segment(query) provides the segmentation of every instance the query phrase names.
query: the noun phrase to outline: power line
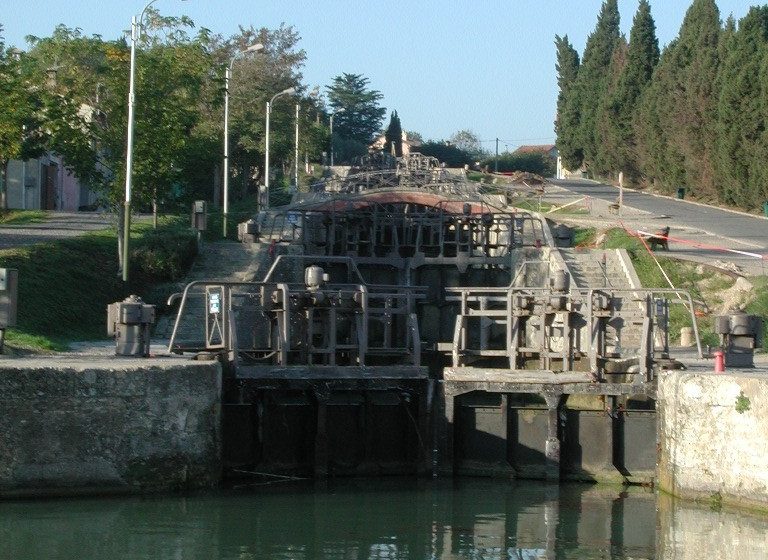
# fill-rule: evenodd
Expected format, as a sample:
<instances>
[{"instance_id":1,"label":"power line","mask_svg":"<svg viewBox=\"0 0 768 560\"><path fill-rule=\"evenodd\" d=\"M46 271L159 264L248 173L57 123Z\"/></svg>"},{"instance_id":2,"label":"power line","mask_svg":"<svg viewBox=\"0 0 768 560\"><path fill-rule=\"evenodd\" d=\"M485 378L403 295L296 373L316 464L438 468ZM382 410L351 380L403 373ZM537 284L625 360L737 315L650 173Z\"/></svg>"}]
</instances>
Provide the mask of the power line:
<instances>
[{"instance_id":1,"label":"power line","mask_svg":"<svg viewBox=\"0 0 768 560\"><path fill-rule=\"evenodd\" d=\"M498 141L505 144L510 145L518 144L522 142L543 141L548 141L546 140L555 141L556 137L551 136L549 137L533 138L517 139L511 140L507 140L499 138ZM479 140L480 143L496 143L496 138L488 140Z\"/></svg>"}]
</instances>

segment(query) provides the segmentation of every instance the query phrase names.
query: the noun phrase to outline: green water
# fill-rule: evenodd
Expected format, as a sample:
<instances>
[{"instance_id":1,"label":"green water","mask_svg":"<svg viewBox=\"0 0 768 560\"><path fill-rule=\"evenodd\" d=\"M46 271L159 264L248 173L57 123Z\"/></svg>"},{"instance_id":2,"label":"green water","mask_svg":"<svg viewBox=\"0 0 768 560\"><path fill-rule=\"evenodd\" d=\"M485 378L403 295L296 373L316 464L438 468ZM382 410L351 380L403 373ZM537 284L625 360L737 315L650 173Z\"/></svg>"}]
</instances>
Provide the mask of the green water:
<instances>
[{"instance_id":1,"label":"green water","mask_svg":"<svg viewBox=\"0 0 768 560\"><path fill-rule=\"evenodd\" d=\"M17 560L38 559L245 559L518 559L613 558L636 559L768 558L768 518L682 505L643 489L573 485L556 486L527 482L513 483L487 480L423 481L394 479L333 482L318 484L242 487L207 495L140 498L57 500L0 503L0 558Z\"/></svg>"}]
</instances>

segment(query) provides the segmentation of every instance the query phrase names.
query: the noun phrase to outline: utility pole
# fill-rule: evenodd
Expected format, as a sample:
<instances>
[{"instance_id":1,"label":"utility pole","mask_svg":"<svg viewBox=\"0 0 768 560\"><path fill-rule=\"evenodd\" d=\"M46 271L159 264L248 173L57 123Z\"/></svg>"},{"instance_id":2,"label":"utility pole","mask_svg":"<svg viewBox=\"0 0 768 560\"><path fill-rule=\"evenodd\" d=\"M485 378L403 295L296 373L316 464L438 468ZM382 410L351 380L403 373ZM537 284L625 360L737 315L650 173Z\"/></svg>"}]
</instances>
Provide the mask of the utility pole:
<instances>
[{"instance_id":1,"label":"utility pole","mask_svg":"<svg viewBox=\"0 0 768 560\"><path fill-rule=\"evenodd\" d=\"M498 167L499 147L499 139L497 136L495 147L496 145L495 152L495 159L494 172L498 174Z\"/></svg>"}]
</instances>

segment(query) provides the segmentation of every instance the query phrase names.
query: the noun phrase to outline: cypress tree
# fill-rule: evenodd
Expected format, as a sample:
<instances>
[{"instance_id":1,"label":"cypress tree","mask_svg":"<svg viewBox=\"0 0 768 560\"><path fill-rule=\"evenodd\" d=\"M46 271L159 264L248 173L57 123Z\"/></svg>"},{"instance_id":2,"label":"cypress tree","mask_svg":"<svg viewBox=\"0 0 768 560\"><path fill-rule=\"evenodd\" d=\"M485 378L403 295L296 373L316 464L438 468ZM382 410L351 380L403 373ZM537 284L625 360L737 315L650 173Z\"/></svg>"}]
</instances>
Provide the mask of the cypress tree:
<instances>
[{"instance_id":1,"label":"cypress tree","mask_svg":"<svg viewBox=\"0 0 768 560\"><path fill-rule=\"evenodd\" d=\"M558 73L558 80L559 92L557 102L557 118L555 122L555 128L557 137L556 144L560 155L566 168L573 170L581 168L583 157L583 151L577 141L579 122L578 104L573 87L578 75L580 63L578 53L570 43L567 35L562 37L555 35L555 41L557 56L556 69Z\"/></svg>"},{"instance_id":2,"label":"cypress tree","mask_svg":"<svg viewBox=\"0 0 768 560\"><path fill-rule=\"evenodd\" d=\"M760 175L759 168L766 164L762 161L758 161L752 156L760 152L766 126L761 105L761 94L766 88L759 78L762 64L768 52L768 7L751 7L748 13L739 23L738 29L728 40L728 49L721 64L718 82L720 87L717 111L717 151L716 170L720 197L725 202L748 208L758 206L763 202L762 184L755 178Z\"/></svg>"},{"instance_id":3,"label":"cypress tree","mask_svg":"<svg viewBox=\"0 0 768 560\"><path fill-rule=\"evenodd\" d=\"M615 46L604 94L598 108L595 133L599 141L596 145L591 167L594 172L602 176L612 175L622 169L621 163L623 158L623 137L619 119L622 108L619 96L619 89L627 62L628 48L626 39L622 36Z\"/></svg>"},{"instance_id":4,"label":"cypress tree","mask_svg":"<svg viewBox=\"0 0 768 560\"><path fill-rule=\"evenodd\" d=\"M605 0L602 5L595 30L588 37L577 80L574 85L575 93L574 101L578 103L579 117L579 130L578 139L583 150L585 162L589 165L594 161L601 139L597 138L596 129L598 108L606 94L614 50L620 39L619 23L620 17L616 0Z\"/></svg>"},{"instance_id":5,"label":"cypress tree","mask_svg":"<svg viewBox=\"0 0 768 560\"><path fill-rule=\"evenodd\" d=\"M384 152L391 153L393 144L394 144L396 157L402 157L402 129L400 120L396 110L391 113L390 121L385 133L385 141Z\"/></svg>"},{"instance_id":6,"label":"cypress tree","mask_svg":"<svg viewBox=\"0 0 768 560\"><path fill-rule=\"evenodd\" d=\"M668 117L669 143L683 157L682 166L685 175L681 183L699 196L710 197L717 195L714 183L714 131L716 120L716 92L715 87L718 69L718 44L720 32L719 10L714 0L694 0L685 17L676 43L669 48L670 52L667 58L671 69L669 87L660 101L659 108Z\"/></svg>"},{"instance_id":7,"label":"cypress tree","mask_svg":"<svg viewBox=\"0 0 768 560\"><path fill-rule=\"evenodd\" d=\"M660 61L651 81L638 102L637 111L633 118L632 127L635 143L634 156L638 165L638 171L644 179L662 190L670 191L673 185L679 185L683 180L685 175L682 165L683 157L670 143L668 135L667 115L660 109L660 102L671 95L671 65L666 62L668 50L674 45L674 40L661 56Z\"/></svg>"},{"instance_id":8,"label":"cypress tree","mask_svg":"<svg viewBox=\"0 0 768 560\"><path fill-rule=\"evenodd\" d=\"M758 207L763 204L768 203L768 129L764 123L768 123L768 54L763 53L762 62L758 79L760 85L759 100L760 113L758 118L762 124L762 132L752 155L752 171L750 178L749 187L752 200L756 202Z\"/></svg>"},{"instance_id":9,"label":"cypress tree","mask_svg":"<svg viewBox=\"0 0 768 560\"><path fill-rule=\"evenodd\" d=\"M632 178L638 178L640 174L636 154L636 141L632 123L633 117L636 113L641 96L650 82L655 68L659 61L660 54L655 24L648 1L641 0L633 21L633 25L630 32L630 41L627 54L627 63L624 67L611 103L615 141L614 150L616 167Z\"/></svg>"}]
</instances>

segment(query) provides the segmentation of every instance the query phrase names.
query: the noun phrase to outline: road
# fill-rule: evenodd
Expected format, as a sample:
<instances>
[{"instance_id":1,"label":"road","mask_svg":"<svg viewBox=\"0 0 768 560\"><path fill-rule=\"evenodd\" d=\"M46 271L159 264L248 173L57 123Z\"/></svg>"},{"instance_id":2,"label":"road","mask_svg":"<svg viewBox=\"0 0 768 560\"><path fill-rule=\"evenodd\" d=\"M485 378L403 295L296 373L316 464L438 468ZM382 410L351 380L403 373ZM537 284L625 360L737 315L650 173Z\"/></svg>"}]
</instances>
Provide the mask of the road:
<instances>
[{"instance_id":1,"label":"road","mask_svg":"<svg viewBox=\"0 0 768 560\"><path fill-rule=\"evenodd\" d=\"M602 203L595 207L606 210L599 216L634 229L646 229L670 226L671 251L683 258L717 264L732 262L747 275L768 275L768 219L684 200L625 189L623 197L624 205L628 211L619 216L607 214L607 204L616 202L619 188L586 180L553 180L553 184L565 190L558 195L562 199L574 199L587 196ZM731 251L740 251L762 255L763 259Z\"/></svg>"}]
</instances>

